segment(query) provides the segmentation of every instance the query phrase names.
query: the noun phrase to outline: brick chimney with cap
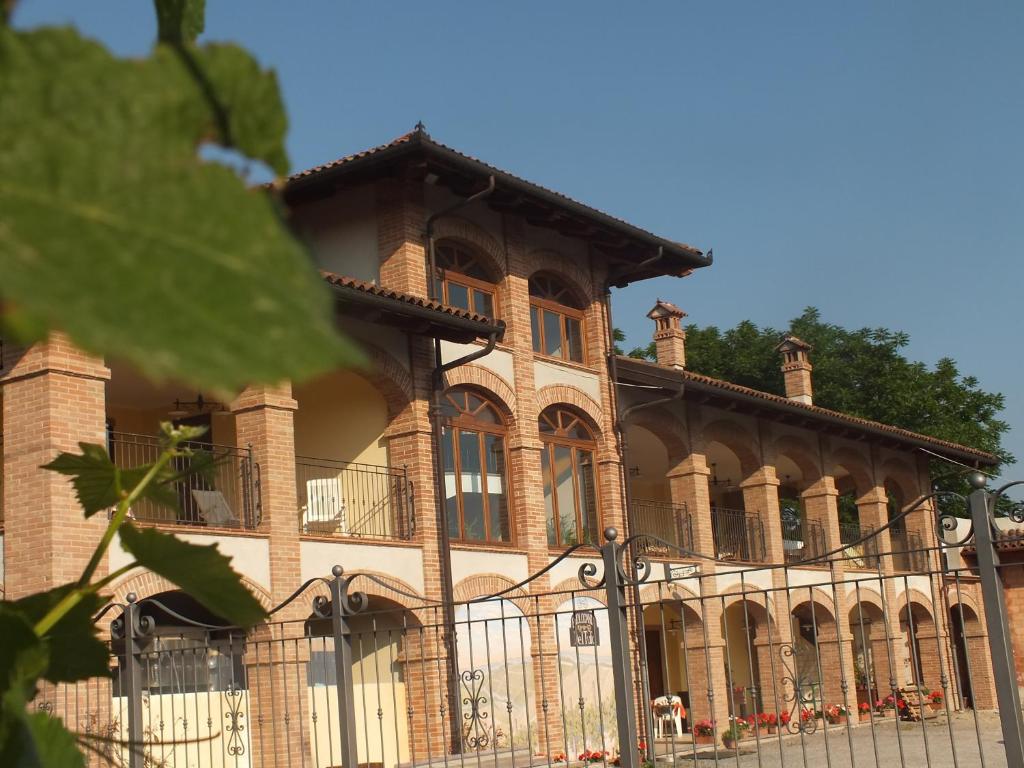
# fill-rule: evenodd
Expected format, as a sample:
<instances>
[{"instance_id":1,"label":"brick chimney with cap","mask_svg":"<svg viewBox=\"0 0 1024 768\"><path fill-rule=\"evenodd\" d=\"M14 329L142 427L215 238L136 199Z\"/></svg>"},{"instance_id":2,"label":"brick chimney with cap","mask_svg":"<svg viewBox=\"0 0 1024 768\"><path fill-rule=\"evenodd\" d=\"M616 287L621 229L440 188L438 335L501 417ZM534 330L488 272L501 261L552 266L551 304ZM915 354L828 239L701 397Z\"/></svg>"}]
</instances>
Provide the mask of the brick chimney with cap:
<instances>
[{"instance_id":1,"label":"brick chimney with cap","mask_svg":"<svg viewBox=\"0 0 1024 768\"><path fill-rule=\"evenodd\" d=\"M792 335L786 335L776 349L783 357L782 371L784 376L785 395L789 399L806 404L812 404L812 379L811 375L812 367L807 354L813 349L809 344Z\"/></svg>"},{"instance_id":2,"label":"brick chimney with cap","mask_svg":"<svg viewBox=\"0 0 1024 768\"><path fill-rule=\"evenodd\" d=\"M656 359L658 364L683 370L685 366L685 332L682 328L680 321L687 314L673 304L658 299L656 305L647 313L647 317L655 321L655 331L653 337L656 348Z\"/></svg>"}]
</instances>

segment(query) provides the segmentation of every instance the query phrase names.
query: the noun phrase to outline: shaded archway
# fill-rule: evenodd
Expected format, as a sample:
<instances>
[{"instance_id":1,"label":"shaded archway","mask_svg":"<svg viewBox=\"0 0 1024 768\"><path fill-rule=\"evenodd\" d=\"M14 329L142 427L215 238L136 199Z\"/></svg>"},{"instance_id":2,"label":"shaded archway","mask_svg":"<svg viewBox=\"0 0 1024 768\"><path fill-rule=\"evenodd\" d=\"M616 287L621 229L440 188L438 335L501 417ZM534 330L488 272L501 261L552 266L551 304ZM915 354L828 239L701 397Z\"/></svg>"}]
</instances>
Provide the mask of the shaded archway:
<instances>
[{"instance_id":1,"label":"shaded archway","mask_svg":"<svg viewBox=\"0 0 1024 768\"><path fill-rule=\"evenodd\" d=\"M794 606L791 611L793 646L793 656L791 661L797 682L796 686L803 705L816 711L821 710L825 703L842 703L841 683L838 673L841 668L838 629L834 614L821 598L815 595Z\"/></svg>"},{"instance_id":2,"label":"shaded archway","mask_svg":"<svg viewBox=\"0 0 1024 768\"><path fill-rule=\"evenodd\" d=\"M707 653L703 618L699 612L700 602L688 593L679 591L679 599L665 598L645 605L643 610L649 696L652 702L660 697L675 696L680 699L685 714L680 713L682 724L687 731L694 721L711 718L707 695L709 659ZM652 707L651 716L658 716Z\"/></svg>"},{"instance_id":3,"label":"shaded archway","mask_svg":"<svg viewBox=\"0 0 1024 768\"><path fill-rule=\"evenodd\" d=\"M718 559L756 562L763 561L765 556L765 509L748 509L742 483L759 469L760 463L753 450L755 443L753 437L739 425L724 419L710 423L703 428L704 451L709 472L708 483L715 554Z\"/></svg>"}]
</instances>

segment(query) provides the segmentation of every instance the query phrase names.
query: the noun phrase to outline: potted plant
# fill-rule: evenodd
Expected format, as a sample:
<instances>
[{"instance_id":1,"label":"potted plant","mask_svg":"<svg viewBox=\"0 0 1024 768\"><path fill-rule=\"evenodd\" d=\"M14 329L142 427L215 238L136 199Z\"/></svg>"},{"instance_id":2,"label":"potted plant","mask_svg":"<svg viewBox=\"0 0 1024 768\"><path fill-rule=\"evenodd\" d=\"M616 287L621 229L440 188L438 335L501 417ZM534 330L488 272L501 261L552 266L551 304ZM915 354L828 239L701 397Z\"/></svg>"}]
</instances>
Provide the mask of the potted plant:
<instances>
[{"instance_id":1,"label":"potted plant","mask_svg":"<svg viewBox=\"0 0 1024 768\"><path fill-rule=\"evenodd\" d=\"M764 712L756 714L756 719L759 735L768 735L771 731L772 719L774 716Z\"/></svg>"},{"instance_id":2,"label":"potted plant","mask_svg":"<svg viewBox=\"0 0 1024 768\"><path fill-rule=\"evenodd\" d=\"M895 717L895 699L891 694L884 699L878 699L875 703L876 713L883 717Z\"/></svg>"},{"instance_id":3,"label":"potted plant","mask_svg":"<svg viewBox=\"0 0 1024 768\"><path fill-rule=\"evenodd\" d=\"M825 718L829 724L836 725L845 725L848 721L848 710L843 704L829 704L824 707L823 712Z\"/></svg>"},{"instance_id":4,"label":"potted plant","mask_svg":"<svg viewBox=\"0 0 1024 768\"><path fill-rule=\"evenodd\" d=\"M802 707L800 715L801 725L806 728L811 722L813 720L821 718L819 713L808 707Z\"/></svg>"},{"instance_id":5,"label":"potted plant","mask_svg":"<svg viewBox=\"0 0 1024 768\"><path fill-rule=\"evenodd\" d=\"M565 763L567 760L567 755L563 752L557 752L551 755L551 761L555 763Z\"/></svg>"},{"instance_id":6,"label":"potted plant","mask_svg":"<svg viewBox=\"0 0 1024 768\"><path fill-rule=\"evenodd\" d=\"M756 715L753 714L741 719L744 726L744 736L747 738L755 737L761 734L758 721Z\"/></svg>"},{"instance_id":7,"label":"potted plant","mask_svg":"<svg viewBox=\"0 0 1024 768\"><path fill-rule=\"evenodd\" d=\"M765 715L767 723L767 730L769 735L776 734L778 730L779 723L777 715L774 713L766 713Z\"/></svg>"},{"instance_id":8,"label":"potted plant","mask_svg":"<svg viewBox=\"0 0 1024 768\"><path fill-rule=\"evenodd\" d=\"M588 763L593 763L602 762L607 758L608 753L603 751L586 749L577 757L581 762Z\"/></svg>"},{"instance_id":9,"label":"potted plant","mask_svg":"<svg viewBox=\"0 0 1024 768\"><path fill-rule=\"evenodd\" d=\"M934 711L941 710L944 704L944 697L942 691L935 690L928 693L926 698L929 708Z\"/></svg>"},{"instance_id":10,"label":"potted plant","mask_svg":"<svg viewBox=\"0 0 1024 768\"><path fill-rule=\"evenodd\" d=\"M778 716L779 728L788 728L789 724L791 720L791 713L788 711L784 711Z\"/></svg>"},{"instance_id":11,"label":"potted plant","mask_svg":"<svg viewBox=\"0 0 1024 768\"><path fill-rule=\"evenodd\" d=\"M860 722L870 721L871 717L871 706L866 702L861 702L858 707L859 711L859 718Z\"/></svg>"},{"instance_id":12,"label":"potted plant","mask_svg":"<svg viewBox=\"0 0 1024 768\"><path fill-rule=\"evenodd\" d=\"M715 726L713 721L705 719L699 721L694 724L693 729L694 743L699 744L714 744L714 732Z\"/></svg>"},{"instance_id":13,"label":"potted plant","mask_svg":"<svg viewBox=\"0 0 1024 768\"><path fill-rule=\"evenodd\" d=\"M726 749L736 749L738 741L742 738L746 730L741 724L743 720L734 720L726 730L722 734L722 742Z\"/></svg>"}]
</instances>

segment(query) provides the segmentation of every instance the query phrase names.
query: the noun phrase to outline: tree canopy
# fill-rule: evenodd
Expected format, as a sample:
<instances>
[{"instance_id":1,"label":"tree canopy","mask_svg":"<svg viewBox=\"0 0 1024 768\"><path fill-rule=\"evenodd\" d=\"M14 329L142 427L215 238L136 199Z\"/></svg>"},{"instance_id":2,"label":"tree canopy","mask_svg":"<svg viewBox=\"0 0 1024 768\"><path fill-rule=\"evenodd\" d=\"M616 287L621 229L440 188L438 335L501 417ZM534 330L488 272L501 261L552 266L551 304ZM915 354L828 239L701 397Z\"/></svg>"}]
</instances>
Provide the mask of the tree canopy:
<instances>
[{"instance_id":1,"label":"tree canopy","mask_svg":"<svg viewBox=\"0 0 1024 768\"><path fill-rule=\"evenodd\" d=\"M724 331L714 326L687 325L686 349L687 368L696 372L774 394L784 394L779 354L774 350L784 333L790 333L812 345L814 404L996 454L1004 464L1014 459L1001 443L1009 425L999 417L1004 407L1004 395L983 390L975 376L962 374L953 358L943 357L932 367L906 358L904 351L910 339L906 333L882 328L847 329L822 320L819 310L810 306L783 330L759 326L748 320ZM628 352L631 357L654 360L654 343Z\"/></svg>"}]
</instances>

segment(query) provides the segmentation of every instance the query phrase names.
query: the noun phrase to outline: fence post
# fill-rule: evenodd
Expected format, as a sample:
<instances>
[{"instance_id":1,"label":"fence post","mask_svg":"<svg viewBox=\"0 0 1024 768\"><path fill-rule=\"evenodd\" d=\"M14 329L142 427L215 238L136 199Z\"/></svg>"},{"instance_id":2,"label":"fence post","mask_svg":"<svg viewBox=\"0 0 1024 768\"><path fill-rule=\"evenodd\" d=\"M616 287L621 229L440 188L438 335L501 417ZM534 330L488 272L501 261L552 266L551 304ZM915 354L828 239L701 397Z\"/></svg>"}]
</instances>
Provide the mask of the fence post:
<instances>
[{"instance_id":1,"label":"fence post","mask_svg":"<svg viewBox=\"0 0 1024 768\"><path fill-rule=\"evenodd\" d=\"M139 657L140 650L138 639L141 632L139 609L136 593L132 592L127 595L123 618L124 622L124 640L125 644L124 659L124 678L127 691L127 712L128 728L129 768L144 768L145 758L144 731L142 709L142 691L143 673Z\"/></svg>"},{"instance_id":2,"label":"fence post","mask_svg":"<svg viewBox=\"0 0 1024 768\"><path fill-rule=\"evenodd\" d=\"M356 768L358 761L357 733L355 718L352 641L348 618L350 613L347 591L349 583L347 579L343 579L343 569L338 564L332 568L333 578L330 583L332 632L334 643L334 657L339 720L339 740L341 763L344 768Z\"/></svg>"},{"instance_id":3,"label":"fence post","mask_svg":"<svg viewBox=\"0 0 1024 768\"><path fill-rule=\"evenodd\" d=\"M607 543L600 549L602 553L611 645L616 711L616 722L618 733L621 768L639 768L639 763L636 744L637 728L633 696L633 686L629 645L629 634L624 575L620 572L619 559L621 548L616 542L619 533L613 526L603 531ZM654 749L653 741L648 747L649 751Z\"/></svg>"},{"instance_id":4,"label":"fence post","mask_svg":"<svg viewBox=\"0 0 1024 768\"><path fill-rule=\"evenodd\" d=\"M1015 673L1012 641L1010 635L1002 582L998 569L1000 562L993 540L991 514L995 499L984 487L986 480L985 475L975 472L967 478L974 489L969 496L969 503L990 648L1002 732L1008 768L1024 768L1024 726Z\"/></svg>"}]
</instances>

